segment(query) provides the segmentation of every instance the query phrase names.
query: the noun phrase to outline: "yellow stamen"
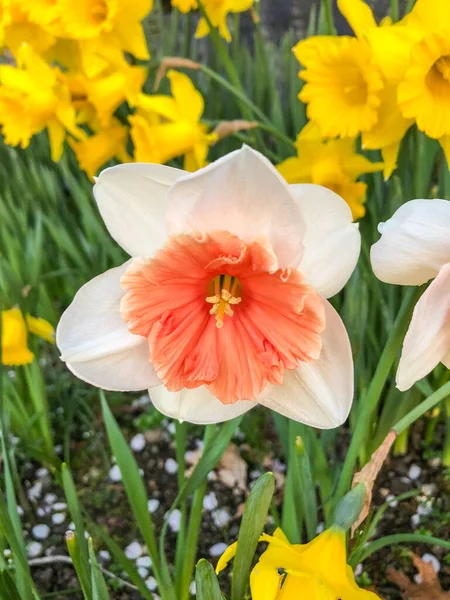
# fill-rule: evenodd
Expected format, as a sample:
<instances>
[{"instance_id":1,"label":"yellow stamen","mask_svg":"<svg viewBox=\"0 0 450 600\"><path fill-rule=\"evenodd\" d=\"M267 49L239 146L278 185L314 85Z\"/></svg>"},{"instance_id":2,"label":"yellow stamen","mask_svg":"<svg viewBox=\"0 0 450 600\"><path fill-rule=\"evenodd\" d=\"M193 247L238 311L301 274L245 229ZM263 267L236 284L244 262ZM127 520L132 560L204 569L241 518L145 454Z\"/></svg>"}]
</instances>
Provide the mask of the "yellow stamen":
<instances>
[{"instance_id":1,"label":"yellow stamen","mask_svg":"<svg viewBox=\"0 0 450 600\"><path fill-rule=\"evenodd\" d=\"M215 295L206 297L206 302L214 305L210 310L210 314L216 316L216 324L217 328L221 328L223 325L225 315L232 317L235 314L230 305L235 305L241 303L241 297L235 296L239 286L238 278L228 275L219 275L211 282Z\"/></svg>"}]
</instances>

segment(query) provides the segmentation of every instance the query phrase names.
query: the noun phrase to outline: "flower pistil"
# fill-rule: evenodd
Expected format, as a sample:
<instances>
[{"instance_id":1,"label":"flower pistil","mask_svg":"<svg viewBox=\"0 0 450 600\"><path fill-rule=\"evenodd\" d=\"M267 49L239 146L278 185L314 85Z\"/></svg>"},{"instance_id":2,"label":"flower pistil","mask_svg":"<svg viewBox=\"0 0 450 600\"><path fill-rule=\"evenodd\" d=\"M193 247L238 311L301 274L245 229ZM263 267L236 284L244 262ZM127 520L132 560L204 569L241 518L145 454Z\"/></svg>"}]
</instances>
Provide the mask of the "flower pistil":
<instances>
[{"instance_id":1,"label":"flower pistil","mask_svg":"<svg viewBox=\"0 0 450 600\"><path fill-rule=\"evenodd\" d=\"M212 285L215 295L206 297L206 302L213 304L209 314L216 316L216 328L222 328L225 314L231 317L235 314L230 305L236 305L240 303L242 298L236 295L238 288L240 287L239 280L235 277L228 275L219 275L212 280Z\"/></svg>"}]
</instances>

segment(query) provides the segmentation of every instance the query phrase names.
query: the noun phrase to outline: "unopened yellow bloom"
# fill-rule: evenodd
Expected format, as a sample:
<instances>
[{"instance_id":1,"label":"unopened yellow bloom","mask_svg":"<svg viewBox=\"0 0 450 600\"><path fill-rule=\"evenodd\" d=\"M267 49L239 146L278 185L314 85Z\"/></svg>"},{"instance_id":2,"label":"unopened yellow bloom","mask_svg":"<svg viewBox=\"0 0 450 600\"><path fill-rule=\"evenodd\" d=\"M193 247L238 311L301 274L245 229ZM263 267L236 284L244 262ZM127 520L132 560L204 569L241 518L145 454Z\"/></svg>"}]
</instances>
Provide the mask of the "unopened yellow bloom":
<instances>
[{"instance_id":1,"label":"unopened yellow bloom","mask_svg":"<svg viewBox=\"0 0 450 600\"><path fill-rule=\"evenodd\" d=\"M299 95L300 100L307 104L307 116L318 125L323 137L356 137L360 132L370 130L377 121L377 113L380 102L380 92L383 86L380 72L366 43L348 36L317 36L300 41L293 49L295 56L305 68L298 75L306 82Z\"/></svg>"},{"instance_id":2,"label":"unopened yellow bloom","mask_svg":"<svg viewBox=\"0 0 450 600\"><path fill-rule=\"evenodd\" d=\"M155 96L141 95L138 101L138 112L129 118L131 126L131 135L134 146L134 160L140 162L165 163L176 156L185 155L185 170L195 170L205 165L209 145L218 140L216 134L208 134L206 125L199 122L204 110L204 102L200 93L194 86L188 76L176 71L171 70L167 73L171 83L172 96L154 95Z\"/></svg>"},{"instance_id":3,"label":"unopened yellow bloom","mask_svg":"<svg viewBox=\"0 0 450 600\"><path fill-rule=\"evenodd\" d=\"M126 147L128 136L128 128L122 125L118 121L114 120L106 127L100 128L99 131L81 141L69 140L69 143L76 155L81 169L83 169L91 179L96 175L101 167L115 157L118 157L121 162L128 162L130 158L127 153Z\"/></svg>"},{"instance_id":4,"label":"unopened yellow bloom","mask_svg":"<svg viewBox=\"0 0 450 600\"><path fill-rule=\"evenodd\" d=\"M231 41L231 35L227 25L227 16L229 12L236 13L243 12L251 8L254 0L203 0L202 3L206 13L213 26L218 28L221 35L227 41ZM172 0L172 5L182 12L185 13L198 8L198 4L196 0ZM206 36L209 32L209 27L205 18L201 18L198 25L195 36L199 38Z\"/></svg>"},{"instance_id":5,"label":"unopened yellow bloom","mask_svg":"<svg viewBox=\"0 0 450 600\"><path fill-rule=\"evenodd\" d=\"M2 334L1 338L2 362L4 365L13 366L28 364L33 360L34 356L27 346L28 331L48 341L53 342L55 336L53 327L46 320L27 315L25 319L19 307L1 312L2 324Z\"/></svg>"},{"instance_id":6,"label":"unopened yellow bloom","mask_svg":"<svg viewBox=\"0 0 450 600\"><path fill-rule=\"evenodd\" d=\"M0 123L6 143L15 146L27 147L32 136L47 127L49 135L52 159L58 161L62 153L66 130L76 136L81 135L75 123L75 111L71 103L70 94L62 73L58 68L48 66L28 45L22 45L17 58L18 66L4 65L0 66Z\"/></svg>"},{"instance_id":7,"label":"unopened yellow bloom","mask_svg":"<svg viewBox=\"0 0 450 600\"><path fill-rule=\"evenodd\" d=\"M306 545L292 545L281 530L277 529L273 536L263 534L259 540L269 544L251 573L250 580L252 600L298 600L302 597L306 600L380 600L376 594L359 588L355 581L352 570L346 563L346 552L345 531L332 526ZM236 544L232 544L219 560L216 571L221 571L236 552Z\"/></svg>"},{"instance_id":8,"label":"unopened yellow bloom","mask_svg":"<svg viewBox=\"0 0 450 600\"><path fill-rule=\"evenodd\" d=\"M372 163L365 157L355 152L355 138L332 139L328 140L322 139L317 126L309 122L298 135L296 142L298 156L289 158L277 165L277 169L290 184L299 183L311 183L321 185L330 189L342 197L350 206L354 221L364 216L365 212L364 201L365 203L367 184L356 181L359 176L365 173L383 170L383 163Z\"/></svg>"}]
</instances>

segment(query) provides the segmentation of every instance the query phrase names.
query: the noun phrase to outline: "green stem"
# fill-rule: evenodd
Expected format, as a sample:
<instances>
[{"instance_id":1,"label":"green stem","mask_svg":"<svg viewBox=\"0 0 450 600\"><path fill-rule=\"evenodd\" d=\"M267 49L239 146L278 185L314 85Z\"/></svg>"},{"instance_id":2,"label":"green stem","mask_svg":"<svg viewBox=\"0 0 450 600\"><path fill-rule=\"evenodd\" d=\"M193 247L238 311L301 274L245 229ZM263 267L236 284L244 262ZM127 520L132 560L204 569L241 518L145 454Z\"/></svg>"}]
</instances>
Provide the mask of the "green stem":
<instances>
[{"instance_id":1,"label":"green stem","mask_svg":"<svg viewBox=\"0 0 450 600\"><path fill-rule=\"evenodd\" d=\"M409 428L407 428L397 437L394 443L393 450L393 456L405 456L407 452L408 448Z\"/></svg>"},{"instance_id":2,"label":"green stem","mask_svg":"<svg viewBox=\"0 0 450 600\"><path fill-rule=\"evenodd\" d=\"M445 412L446 416L445 431L445 436L443 452L442 459L443 464L446 468L450 466L450 400L448 397L445 402L445 408L446 408Z\"/></svg>"},{"instance_id":3,"label":"green stem","mask_svg":"<svg viewBox=\"0 0 450 600\"><path fill-rule=\"evenodd\" d=\"M392 429L399 435L409 427L414 422L439 403L450 395L450 382L447 382L401 419L397 423Z\"/></svg>"},{"instance_id":4,"label":"green stem","mask_svg":"<svg viewBox=\"0 0 450 600\"><path fill-rule=\"evenodd\" d=\"M181 423L175 419L175 433L176 457L178 469L177 473L178 485L178 489L181 489L185 480L185 459L187 424L184 422ZM180 528L177 537L175 557L175 583L177 595L180 596L180 579L177 574L181 572L181 566L184 560L184 554L186 527L186 503L184 500L180 505L181 518L180 521Z\"/></svg>"},{"instance_id":5,"label":"green stem","mask_svg":"<svg viewBox=\"0 0 450 600\"><path fill-rule=\"evenodd\" d=\"M393 22L397 22L399 19L399 5L398 0L391 0L391 9L390 11Z\"/></svg>"},{"instance_id":6,"label":"green stem","mask_svg":"<svg viewBox=\"0 0 450 600\"><path fill-rule=\"evenodd\" d=\"M395 544L411 543L415 543L435 545L442 547L450 551L450 542L431 536L419 534L411 534L405 533L403 534L396 534L384 537L374 541L367 545L360 557L360 562L362 562L375 552L387 546L391 546Z\"/></svg>"},{"instance_id":7,"label":"green stem","mask_svg":"<svg viewBox=\"0 0 450 600\"><path fill-rule=\"evenodd\" d=\"M331 0L324 0L325 13L326 17L328 32L329 35L336 35L337 33L336 29L334 25L334 20L333 15L332 4Z\"/></svg>"},{"instance_id":8,"label":"green stem","mask_svg":"<svg viewBox=\"0 0 450 600\"><path fill-rule=\"evenodd\" d=\"M367 392L362 401L364 403L363 408L359 413L352 439L344 462L335 497L337 502L344 496L350 486L354 468L360 451L368 437L370 427L383 390L393 364L397 356L407 328L413 308L422 290L411 288L406 292L400 310L392 328L374 375Z\"/></svg>"}]
</instances>

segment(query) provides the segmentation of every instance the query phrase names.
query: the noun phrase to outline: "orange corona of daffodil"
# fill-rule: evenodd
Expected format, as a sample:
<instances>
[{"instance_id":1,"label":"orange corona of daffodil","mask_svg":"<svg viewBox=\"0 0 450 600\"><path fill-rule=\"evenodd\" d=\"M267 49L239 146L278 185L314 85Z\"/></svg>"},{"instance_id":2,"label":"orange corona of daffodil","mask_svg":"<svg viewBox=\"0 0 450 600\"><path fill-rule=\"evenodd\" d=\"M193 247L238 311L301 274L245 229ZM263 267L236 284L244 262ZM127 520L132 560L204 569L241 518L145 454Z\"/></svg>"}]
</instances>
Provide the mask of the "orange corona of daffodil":
<instances>
[{"instance_id":1,"label":"orange corona of daffodil","mask_svg":"<svg viewBox=\"0 0 450 600\"><path fill-rule=\"evenodd\" d=\"M221 35L228 43L231 39L231 35L227 25L227 17L228 13L238 13L243 12L251 8L254 0L203 0L202 4L207 15L213 26L218 28ZM185 13L198 8L198 4L196 0L172 0L172 5L182 12ZM195 36L199 38L206 36L209 32L209 26L205 18L201 18L198 25Z\"/></svg>"},{"instance_id":2,"label":"orange corona of daffodil","mask_svg":"<svg viewBox=\"0 0 450 600\"><path fill-rule=\"evenodd\" d=\"M355 580L351 567L346 564L346 551L345 532L337 527L331 527L306 545L292 545L281 530L277 529L272 537L263 533L259 541L268 543L268 547L251 572L250 581L252 600L297 600L301 598L319 600L380 600L375 593L359 588ZM223 570L236 553L237 542L229 547L218 561L216 572Z\"/></svg>"},{"instance_id":3,"label":"orange corona of daffodil","mask_svg":"<svg viewBox=\"0 0 450 600\"><path fill-rule=\"evenodd\" d=\"M167 75L170 81L172 96L156 95L152 96L141 95L138 101L138 112L129 118L131 126L131 136L134 146L134 159L138 162L150 162L162 164L177 156L184 155L184 168L189 171L193 171L205 166L208 147L217 141L217 135L207 132L207 126L200 122L204 107L204 101L200 93L194 86L188 76L174 70L170 70Z\"/></svg>"},{"instance_id":4,"label":"orange corona of daffodil","mask_svg":"<svg viewBox=\"0 0 450 600\"><path fill-rule=\"evenodd\" d=\"M54 343L55 334L52 326L46 320L27 315L25 319L20 309L16 307L1 313L2 323L1 346L1 363L8 366L16 366L31 363L34 357L33 353L28 348L27 343L28 331L50 342Z\"/></svg>"},{"instance_id":5,"label":"orange corona of daffodil","mask_svg":"<svg viewBox=\"0 0 450 600\"><path fill-rule=\"evenodd\" d=\"M342 197L351 208L354 221L365 215L364 206L367 184L355 180L364 173L379 171L383 169L383 163L373 163L355 151L355 140L351 138L325 140L321 138L318 127L309 122L299 134L296 143L298 156L288 158L276 167L289 184L302 183L313 183L327 187Z\"/></svg>"}]
</instances>

